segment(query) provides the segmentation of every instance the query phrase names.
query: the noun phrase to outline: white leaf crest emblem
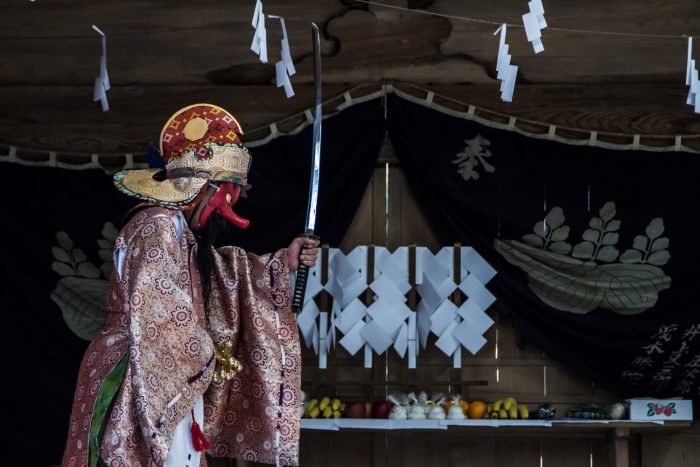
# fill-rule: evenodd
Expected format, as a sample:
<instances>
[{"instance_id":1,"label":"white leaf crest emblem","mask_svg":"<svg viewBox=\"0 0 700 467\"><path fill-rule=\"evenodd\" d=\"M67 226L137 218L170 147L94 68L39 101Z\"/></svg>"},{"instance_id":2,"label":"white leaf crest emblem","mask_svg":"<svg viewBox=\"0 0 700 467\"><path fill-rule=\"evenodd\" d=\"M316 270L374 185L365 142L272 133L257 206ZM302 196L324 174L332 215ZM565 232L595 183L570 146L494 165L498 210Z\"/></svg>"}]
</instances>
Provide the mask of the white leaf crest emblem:
<instances>
[{"instance_id":1,"label":"white leaf crest emblem","mask_svg":"<svg viewBox=\"0 0 700 467\"><path fill-rule=\"evenodd\" d=\"M68 233L61 231L57 232L56 237L57 245L51 249L55 260L52 264L52 269L61 277L51 295L52 300L61 308L65 322L68 326L77 336L90 341L104 324L107 314L107 295L108 281L112 268L112 250L117 231L112 223L105 223L102 232L102 238L97 241L99 248L98 254L102 262L99 268L87 260L87 256L82 249L74 247L73 242Z\"/></svg>"},{"instance_id":2,"label":"white leaf crest emblem","mask_svg":"<svg viewBox=\"0 0 700 467\"><path fill-rule=\"evenodd\" d=\"M615 219L616 210L614 202L608 202L599 210L599 217L591 217L588 228L582 233L583 241L573 246L567 241L570 231L568 226L564 225L565 217L561 207L552 208L544 219L534 225L533 233L524 235L521 241L496 239L493 246L505 259L527 273L529 287L542 301L556 309L576 313L587 313L599 307L627 315L637 314L652 308L656 303L660 292L670 287L671 279L660 267L670 260L669 237L663 237L664 225L662 218L652 219L645 230L645 235L639 235L634 238L632 247L621 254L617 248L621 220Z\"/></svg>"}]
</instances>

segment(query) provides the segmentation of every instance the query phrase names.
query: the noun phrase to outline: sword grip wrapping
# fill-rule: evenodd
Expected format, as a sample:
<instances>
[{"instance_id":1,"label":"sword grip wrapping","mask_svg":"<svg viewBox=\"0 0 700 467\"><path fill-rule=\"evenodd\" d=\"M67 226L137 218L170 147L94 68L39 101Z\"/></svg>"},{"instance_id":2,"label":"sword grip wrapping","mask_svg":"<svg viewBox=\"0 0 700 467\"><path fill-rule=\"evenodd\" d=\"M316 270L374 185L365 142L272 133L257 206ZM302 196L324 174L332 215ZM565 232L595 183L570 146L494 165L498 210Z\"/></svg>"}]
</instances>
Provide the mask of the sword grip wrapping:
<instances>
[{"instance_id":1,"label":"sword grip wrapping","mask_svg":"<svg viewBox=\"0 0 700 467\"><path fill-rule=\"evenodd\" d=\"M297 314L300 313L303 307L306 289L308 275L309 269L306 265L300 264L297 270L296 282L293 296L292 305L292 311Z\"/></svg>"}]
</instances>

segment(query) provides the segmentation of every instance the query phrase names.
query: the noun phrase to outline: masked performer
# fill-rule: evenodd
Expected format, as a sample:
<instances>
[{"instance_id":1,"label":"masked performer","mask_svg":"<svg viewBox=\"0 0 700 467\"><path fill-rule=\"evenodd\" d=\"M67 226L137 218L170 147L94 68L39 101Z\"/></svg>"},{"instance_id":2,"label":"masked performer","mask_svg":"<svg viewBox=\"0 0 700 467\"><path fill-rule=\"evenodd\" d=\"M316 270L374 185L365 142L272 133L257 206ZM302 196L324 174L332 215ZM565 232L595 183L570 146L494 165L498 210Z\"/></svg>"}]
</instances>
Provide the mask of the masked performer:
<instances>
[{"instance_id":1,"label":"masked performer","mask_svg":"<svg viewBox=\"0 0 700 467\"><path fill-rule=\"evenodd\" d=\"M301 358L296 322L291 310L290 274L302 260L308 266L315 264L318 241L307 237L295 238L288 248L260 257L236 247L212 248L215 233L223 221L244 229L249 223L232 210L246 179L251 157L238 138L242 131L234 117L222 108L204 103L179 110L164 126L160 140L164 169L128 170L115 174L115 185L125 193L143 200L115 240L114 267L108 293L108 317L104 327L85 352L78 379L62 466L116 466L140 467L205 465L204 449L217 456L296 466L298 455Z\"/></svg>"}]
</instances>

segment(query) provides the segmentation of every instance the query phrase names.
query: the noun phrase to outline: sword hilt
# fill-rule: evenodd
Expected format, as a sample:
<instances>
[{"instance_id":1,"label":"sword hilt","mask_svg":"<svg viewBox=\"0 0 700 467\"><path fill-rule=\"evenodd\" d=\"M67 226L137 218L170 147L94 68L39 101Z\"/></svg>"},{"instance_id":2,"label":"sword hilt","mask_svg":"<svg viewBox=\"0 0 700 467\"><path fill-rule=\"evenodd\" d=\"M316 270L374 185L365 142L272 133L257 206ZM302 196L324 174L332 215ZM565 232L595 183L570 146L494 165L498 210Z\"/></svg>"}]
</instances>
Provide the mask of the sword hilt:
<instances>
[{"instance_id":1,"label":"sword hilt","mask_svg":"<svg viewBox=\"0 0 700 467\"><path fill-rule=\"evenodd\" d=\"M299 265L297 269L297 273L295 287L292 300L292 311L297 314L301 312L303 307L308 276L309 269L302 261L300 257L304 247L300 248L299 261ZM305 237L318 240L320 238L312 234L306 233Z\"/></svg>"},{"instance_id":2,"label":"sword hilt","mask_svg":"<svg viewBox=\"0 0 700 467\"><path fill-rule=\"evenodd\" d=\"M305 295L308 276L308 266L301 264L300 265L297 270L296 282L293 296L292 307L292 311L297 314L300 313L303 307Z\"/></svg>"}]
</instances>

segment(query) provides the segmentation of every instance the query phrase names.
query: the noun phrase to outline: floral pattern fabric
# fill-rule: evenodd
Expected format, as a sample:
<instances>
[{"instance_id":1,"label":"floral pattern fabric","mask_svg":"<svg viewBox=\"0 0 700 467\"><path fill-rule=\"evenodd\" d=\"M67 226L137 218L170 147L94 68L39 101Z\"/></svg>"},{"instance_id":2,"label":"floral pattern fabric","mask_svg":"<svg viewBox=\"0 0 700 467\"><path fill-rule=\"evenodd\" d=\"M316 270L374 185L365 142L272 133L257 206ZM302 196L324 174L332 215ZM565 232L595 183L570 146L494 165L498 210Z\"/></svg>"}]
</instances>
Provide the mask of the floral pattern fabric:
<instances>
[{"instance_id":1,"label":"floral pattern fabric","mask_svg":"<svg viewBox=\"0 0 700 467\"><path fill-rule=\"evenodd\" d=\"M265 442L259 434L276 430L279 422L260 418L261 402L246 399L233 391L224 399L204 394L216 392L217 386L210 385L215 364L215 342L220 342L224 326L218 317L225 317L227 325L242 324L237 355L247 369L244 374L255 373L257 360L253 364L252 348L246 344L255 339L268 359L282 345L290 346L290 355L294 354L296 330L255 337L249 317L266 314L275 289L261 280L268 270L288 274L284 253L259 257L231 247L217 254L217 269L228 269L224 274L217 271L217 283L212 285L212 297L235 295L235 284L246 284L246 290L240 294L241 301L210 299L210 307L215 310L211 323L220 323L210 331L204 310L196 258L196 241L183 221L178 229L177 217L183 215L177 210L155 206L136 213L115 240L115 251L121 251L125 258L122 269L116 268L111 277L108 301L109 314L105 326L86 351L79 373L62 467L82 467L88 465L88 436L97 394L105 378L128 351L129 363L123 381L104 423L100 447L100 457L108 466L155 467L164 464L176 425L189 413L198 397L203 395L208 402L207 413L227 413L234 407L247 432L239 424L234 431L219 426L226 418L208 417L203 428L208 437L218 432L215 456L226 442L230 446L242 443L236 438L242 432L248 451L233 448L221 454L251 456L249 452L257 452L264 460ZM288 294L288 276L278 282L284 285L274 293L282 297ZM225 276L230 283L222 289L218 284L218 276ZM257 373L262 378L272 378L271 371ZM249 416L257 416L260 425L250 422ZM297 461L295 456L285 456L291 463ZM286 392L298 396L298 388ZM282 344L277 341L283 336L287 336ZM298 375L287 379L298 381Z\"/></svg>"},{"instance_id":2,"label":"floral pattern fabric","mask_svg":"<svg viewBox=\"0 0 700 467\"><path fill-rule=\"evenodd\" d=\"M224 345L232 339L236 357L244 368L230 381L212 382L205 396L205 425L213 428L208 433L213 445L212 454L218 457L231 457L266 463L275 463L278 458L281 465L298 465L299 421L301 373L301 355L296 319L291 310L291 291L285 251L258 257L234 246L218 249L209 310L210 333L216 345Z\"/></svg>"}]
</instances>

